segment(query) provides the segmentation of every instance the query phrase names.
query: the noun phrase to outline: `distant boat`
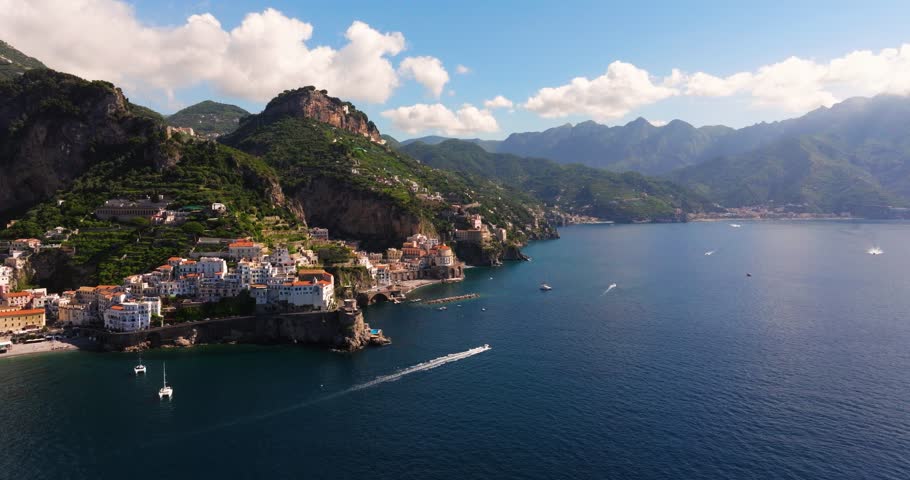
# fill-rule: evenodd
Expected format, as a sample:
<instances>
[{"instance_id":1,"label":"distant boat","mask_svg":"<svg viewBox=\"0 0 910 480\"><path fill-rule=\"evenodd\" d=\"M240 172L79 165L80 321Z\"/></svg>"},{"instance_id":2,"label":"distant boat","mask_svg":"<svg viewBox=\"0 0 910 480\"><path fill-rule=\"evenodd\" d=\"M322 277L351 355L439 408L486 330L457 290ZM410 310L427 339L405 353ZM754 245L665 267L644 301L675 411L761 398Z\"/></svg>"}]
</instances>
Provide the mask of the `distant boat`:
<instances>
[{"instance_id":1,"label":"distant boat","mask_svg":"<svg viewBox=\"0 0 910 480\"><path fill-rule=\"evenodd\" d=\"M173 388L167 385L166 378L166 364L163 364L163 387L159 391L159 399L166 397L171 401L173 394Z\"/></svg>"},{"instance_id":2,"label":"distant boat","mask_svg":"<svg viewBox=\"0 0 910 480\"><path fill-rule=\"evenodd\" d=\"M715 252L716 251L712 250L704 253L705 256L710 256L714 254Z\"/></svg>"},{"instance_id":3,"label":"distant boat","mask_svg":"<svg viewBox=\"0 0 910 480\"><path fill-rule=\"evenodd\" d=\"M867 252L868 254L873 255L879 255L883 254L883 250L881 248L877 247L871 247Z\"/></svg>"},{"instance_id":4,"label":"distant boat","mask_svg":"<svg viewBox=\"0 0 910 480\"><path fill-rule=\"evenodd\" d=\"M436 309L439 311L443 311L447 310L447 307L446 306L442 306Z\"/></svg>"},{"instance_id":5,"label":"distant boat","mask_svg":"<svg viewBox=\"0 0 910 480\"><path fill-rule=\"evenodd\" d=\"M486 311L486 308L483 308L480 310L485 311Z\"/></svg>"},{"instance_id":6,"label":"distant boat","mask_svg":"<svg viewBox=\"0 0 910 480\"><path fill-rule=\"evenodd\" d=\"M731 223L730 226L734 228L740 228L743 226L740 224Z\"/></svg>"},{"instance_id":7,"label":"distant boat","mask_svg":"<svg viewBox=\"0 0 910 480\"><path fill-rule=\"evenodd\" d=\"M548 291L552 290L552 287L545 283L542 283L539 288L542 291Z\"/></svg>"},{"instance_id":8,"label":"distant boat","mask_svg":"<svg viewBox=\"0 0 910 480\"><path fill-rule=\"evenodd\" d=\"M747 278L748 277L752 277L752 274L750 273L746 273Z\"/></svg>"},{"instance_id":9,"label":"distant boat","mask_svg":"<svg viewBox=\"0 0 910 480\"><path fill-rule=\"evenodd\" d=\"M135 366L134 367L134 374L136 375L145 374L146 372L146 367L142 362L141 355L139 358L139 363Z\"/></svg>"}]
</instances>

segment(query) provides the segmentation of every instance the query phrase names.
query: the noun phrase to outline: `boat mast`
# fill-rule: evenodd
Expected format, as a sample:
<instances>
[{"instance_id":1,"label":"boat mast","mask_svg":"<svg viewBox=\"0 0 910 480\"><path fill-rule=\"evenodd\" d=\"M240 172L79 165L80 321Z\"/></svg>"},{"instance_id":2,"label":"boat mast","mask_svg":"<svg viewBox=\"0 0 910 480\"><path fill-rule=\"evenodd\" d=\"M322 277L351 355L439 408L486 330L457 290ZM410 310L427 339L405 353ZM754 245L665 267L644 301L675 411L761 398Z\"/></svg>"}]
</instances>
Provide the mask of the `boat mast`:
<instances>
[{"instance_id":1,"label":"boat mast","mask_svg":"<svg viewBox=\"0 0 910 480\"><path fill-rule=\"evenodd\" d=\"M166 363L163 363L163 387L167 387L166 380Z\"/></svg>"}]
</instances>

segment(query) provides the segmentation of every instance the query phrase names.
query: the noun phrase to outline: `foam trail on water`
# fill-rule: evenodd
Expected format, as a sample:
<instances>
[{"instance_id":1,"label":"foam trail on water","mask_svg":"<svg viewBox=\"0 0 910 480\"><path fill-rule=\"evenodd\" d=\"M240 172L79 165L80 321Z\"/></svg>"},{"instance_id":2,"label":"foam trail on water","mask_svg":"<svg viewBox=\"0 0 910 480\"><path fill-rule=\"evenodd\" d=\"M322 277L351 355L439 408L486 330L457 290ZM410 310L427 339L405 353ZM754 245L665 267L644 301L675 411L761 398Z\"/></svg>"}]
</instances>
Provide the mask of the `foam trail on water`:
<instances>
[{"instance_id":1,"label":"foam trail on water","mask_svg":"<svg viewBox=\"0 0 910 480\"><path fill-rule=\"evenodd\" d=\"M614 283L610 285L609 286L604 292L603 292L601 296L604 296L618 286Z\"/></svg>"},{"instance_id":2,"label":"foam trail on water","mask_svg":"<svg viewBox=\"0 0 910 480\"><path fill-rule=\"evenodd\" d=\"M334 399L347 394L375 386L384 383L395 381L407 375L433 369L449 363L456 362L487 351L493 348L488 345L484 345L466 351L447 355L411 366L392 374L377 377L374 379L325 396L261 414L243 417L230 421L218 424L208 428L191 433L197 434L266 419L319 403Z\"/></svg>"}]
</instances>

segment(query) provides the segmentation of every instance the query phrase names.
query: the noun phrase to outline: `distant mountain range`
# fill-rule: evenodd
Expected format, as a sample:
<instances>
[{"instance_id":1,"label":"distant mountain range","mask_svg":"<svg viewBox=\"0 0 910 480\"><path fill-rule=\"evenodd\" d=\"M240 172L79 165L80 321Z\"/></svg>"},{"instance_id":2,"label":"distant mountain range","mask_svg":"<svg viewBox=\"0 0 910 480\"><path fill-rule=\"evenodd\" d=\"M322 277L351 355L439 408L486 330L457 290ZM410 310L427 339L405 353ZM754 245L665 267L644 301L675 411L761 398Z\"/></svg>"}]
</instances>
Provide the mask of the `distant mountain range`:
<instances>
[{"instance_id":1,"label":"distant mountain range","mask_svg":"<svg viewBox=\"0 0 910 480\"><path fill-rule=\"evenodd\" d=\"M577 163L617 171L632 170L646 174L665 176L727 207L766 204L799 204L807 211L822 212L846 211L865 215L882 216L881 206L906 206L910 201L910 102L909 97L881 95L871 98L852 98L828 108L820 108L801 117L772 123L762 123L739 129L720 126L694 127L678 119L658 128L641 118L622 126L610 127L591 122L561 126L541 132L516 133L501 141L466 140L482 147L489 152L541 157L565 164ZM405 146L414 141L438 145L446 139L440 137L426 137L400 143Z\"/></svg>"},{"instance_id":2,"label":"distant mountain range","mask_svg":"<svg viewBox=\"0 0 910 480\"><path fill-rule=\"evenodd\" d=\"M238 106L206 100L181 110L166 118L166 122L172 126L193 128L197 134L218 136L233 132L238 126L241 119L251 113Z\"/></svg>"},{"instance_id":3,"label":"distant mountain range","mask_svg":"<svg viewBox=\"0 0 910 480\"><path fill-rule=\"evenodd\" d=\"M645 219L670 221L679 219L682 212L700 211L711 207L708 201L669 181L649 178L635 172L618 173L576 164L562 165L548 159L520 157L512 154L492 153L469 141L449 139L432 145L416 140L400 147L401 151L434 168L456 172L477 179L489 179L528 193L548 205L569 213L627 222Z\"/></svg>"}]
</instances>

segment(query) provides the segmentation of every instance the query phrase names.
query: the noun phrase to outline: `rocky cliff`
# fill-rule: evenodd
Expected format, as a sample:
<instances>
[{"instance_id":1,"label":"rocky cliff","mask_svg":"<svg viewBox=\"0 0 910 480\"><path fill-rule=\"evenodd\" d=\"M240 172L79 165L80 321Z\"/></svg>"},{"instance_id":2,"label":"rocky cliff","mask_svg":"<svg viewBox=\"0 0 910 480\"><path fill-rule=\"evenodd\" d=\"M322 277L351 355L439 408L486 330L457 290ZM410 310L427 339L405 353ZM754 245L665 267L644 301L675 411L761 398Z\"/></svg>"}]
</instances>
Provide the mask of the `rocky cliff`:
<instances>
[{"instance_id":1,"label":"rocky cliff","mask_svg":"<svg viewBox=\"0 0 910 480\"><path fill-rule=\"evenodd\" d=\"M241 122L273 119L279 117L287 116L313 119L367 138L376 143L384 143L377 126L362 112L358 111L354 105L334 97L328 96L326 90L317 90L311 86L283 92L269 102L261 114L248 117Z\"/></svg>"},{"instance_id":2,"label":"rocky cliff","mask_svg":"<svg viewBox=\"0 0 910 480\"><path fill-rule=\"evenodd\" d=\"M26 72L11 82L0 83L0 221L22 213L26 209L66 188L94 162L103 155L134 155L148 160L165 155L158 147L158 125L152 120L133 114L131 106L120 90L105 82L88 82L77 77L49 70L35 70Z\"/></svg>"}]
</instances>

